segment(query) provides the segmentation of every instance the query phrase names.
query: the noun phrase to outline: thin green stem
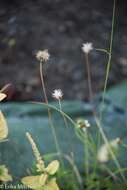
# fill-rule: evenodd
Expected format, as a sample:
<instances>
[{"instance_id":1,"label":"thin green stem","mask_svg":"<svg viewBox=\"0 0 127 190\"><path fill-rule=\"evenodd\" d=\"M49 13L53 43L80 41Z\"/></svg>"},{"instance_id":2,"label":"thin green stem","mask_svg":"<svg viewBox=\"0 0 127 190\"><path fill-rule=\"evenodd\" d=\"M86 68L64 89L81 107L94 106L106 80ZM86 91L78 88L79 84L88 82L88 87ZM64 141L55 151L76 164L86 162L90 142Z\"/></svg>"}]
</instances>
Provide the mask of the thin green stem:
<instances>
[{"instance_id":1,"label":"thin green stem","mask_svg":"<svg viewBox=\"0 0 127 190\"><path fill-rule=\"evenodd\" d=\"M110 153L112 157L112 159L113 159L116 166L120 171L121 167L112 149L105 134L102 128L98 119L97 118L96 116L95 118L96 122L98 129L99 127L100 134L101 134L104 141L106 145L107 146ZM123 180L126 182L126 179L122 171L121 170L120 174Z\"/></svg>"},{"instance_id":2,"label":"thin green stem","mask_svg":"<svg viewBox=\"0 0 127 190\"><path fill-rule=\"evenodd\" d=\"M69 116L64 112L58 108L50 104L47 105L46 103L38 102L30 102L33 103L41 105L46 106L48 110L48 107L54 110L55 110L61 114L63 114L65 118L66 117L68 120L68 122L69 120L71 124L75 126L73 127L76 127L76 122Z\"/></svg>"},{"instance_id":3,"label":"thin green stem","mask_svg":"<svg viewBox=\"0 0 127 190\"><path fill-rule=\"evenodd\" d=\"M120 144L125 148L127 148L127 144L123 143Z\"/></svg>"},{"instance_id":4,"label":"thin green stem","mask_svg":"<svg viewBox=\"0 0 127 190\"><path fill-rule=\"evenodd\" d=\"M85 189L83 187L83 183L82 178L78 169L72 157L71 157L67 155L63 155L65 159L69 162L73 169L75 175L77 179L79 185L82 190Z\"/></svg>"},{"instance_id":5,"label":"thin green stem","mask_svg":"<svg viewBox=\"0 0 127 190\"><path fill-rule=\"evenodd\" d=\"M109 173L109 176L113 178L113 179L118 181L119 178L117 177L119 176L115 176L117 175L113 172L112 172L110 168L106 167L106 165L103 165L103 169Z\"/></svg>"},{"instance_id":6,"label":"thin green stem","mask_svg":"<svg viewBox=\"0 0 127 190\"><path fill-rule=\"evenodd\" d=\"M108 61L106 70L106 74L105 79L103 92L101 105L100 108L100 122L102 122L103 111L104 107L105 96L107 87L108 80L111 64L112 52L113 40L114 30L115 16L116 4L116 0L114 0L113 5L112 21L111 32L110 36L110 40L109 51L106 50L106 53L108 53ZM100 146L100 143L101 137L99 132L98 137L98 146Z\"/></svg>"},{"instance_id":7,"label":"thin green stem","mask_svg":"<svg viewBox=\"0 0 127 190\"><path fill-rule=\"evenodd\" d=\"M69 128L66 118L63 113L62 108L61 100L59 98L58 102L59 100L59 108L63 118L65 126L67 129Z\"/></svg>"},{"instance_id":8,"label":"thin green stem","mask_svg":"<svg viewBox=\"0 0 127 190\"><path fill-rule=\"evenodd\" d=\"M85 135L85 140L84 138L85 142L84 141L85 145L85 165L86 177L88 180L89 172L89 156L88 143L88 135L86 130Z\"/></svg>"},{"instance_id":9,"label":"thin green stem","mask_svg":"<svg viewBox=\"0 0 127 190\"><path fill-rule=\"evenodd\" d=\"M91 78L90 65L88 55L88 53L85 53L86 66L87 70L88 83L89 95L89 100L91 101L93 97L92 86Z\"/></svg>"},{"instance_id":10,"label":"thin green stem","mask_svg":"<svg viewBox=\"0 0 127 190\"><path fill-rule=\"evenodd\" d=\"M111 65L112 52L113 42L114 31L115 17L116 4L116 0L114 0L113 7L112 21L111 32L110 39L109 52L108 61L106 70L106 74L104 86L102 99L101 106L100 117L100 121L102 119L102 115L104 103L105 96L107 88L108 79Z\"/></svg>"},{"instance_id":11,"label":"thin green stem","mask_svg":"<svg viewBox=\"0 0 127 190\"><path fill-rule=\"evenodd\" d=\"M95 48L96 51L99 51L107 54L107 55L111 54L108 52L108 50L100 48Z\"/></svg>"},{"instance_id":12,"label":"thin green stem","mask_svg":"<svg viewBox=\"0 0 127 190\"><path fill-rule=\"evenodd\" d=\"M66 129L66 130L70 129L69 128L68 123L66 118L62 112L62 106L60 98L58 101L59 101L59 108L61 112L61 114L63 118ZM69 150L72 154L73 152L73 146L71 142L70 140L70 136L68 132L67 130L67 136L68 142L70 142L69 145L70 143L70 150Z\"/></svg>"},{"instance_id":13,"label":"thin green stem","mask_svg":"<svg viewBox=\"0 0 127 190\"><path fill-rule=\"evenodd\" d=\"M51 112L49 106L48 108L48 113L49 123L51 127L52 133L54 138L55 144L57 151L57 152L61 152L60 149L57 138L55 128L53 124ZM40 62L40 75L41 79L42 89L44 94L44 98L45 102L47 105L48 107L48 100L46 92L45 83L44 84L43 70L42 64L44 63ZM62 163L62 160L61 161Z\"/></svg>"},{"instance_id":14,"label":"thin green stem","mask_svg":"<svg viewBox=\"0 0 127 190\"><path fill-rule=\"evenodd\" d=\"M104 132L100 124L99 120L96 115L94 115L96 123L101 135L102 135L102 137L109 150L111 155L113 159L115 164L116 164L117 167L120 172L121 176L122 177L125 182L126 180L126 179L124 175L121 170L121 167L114 154L114 153L111 148L108 142L108 140L104 133ZM52 105L48 104L48 105L44 103L37 102L33 102L33 103L40 104L55 110L64 115L74 126L76 129L76 124L71 117L70 117L65 113L59 109Z\"/></svg>"},{"instance_id":15,"label":"thin green stem","mask_svg":"<svg viewBox=\"0 0 127 190\"><path fill-rule=\"evenodd\" d=\"M46 104L48 104L48 100L47 96L46 91L44 80L43 73L43 66L42 68L43 63L41 61L40 64L40 75L42 88L42 91L44 95L44 99Z\"/></svg>"},{"instance_id":16,"label":"thin green stem","mask_svg":"<svg viewBox=\"0 0 127 190\"><path fill-rule=\"evenodd\" d=\"M61 101L62 100L58 99L59 105L60 110L62 111L62 108Z\"/></svg>"},{"instance_id":17,"label":"thin green stem","mask_svg":"<svg viewBox=\"0 0 127 190\"><path fill-rule=\"evenodd\" d=\"M120 169L113 172L115 174L119 174L121 172L127 172L127 168L120 168ZM105 179L107 180L111 178L111 176L109 176Z\"/></svg>"}]
</instances>

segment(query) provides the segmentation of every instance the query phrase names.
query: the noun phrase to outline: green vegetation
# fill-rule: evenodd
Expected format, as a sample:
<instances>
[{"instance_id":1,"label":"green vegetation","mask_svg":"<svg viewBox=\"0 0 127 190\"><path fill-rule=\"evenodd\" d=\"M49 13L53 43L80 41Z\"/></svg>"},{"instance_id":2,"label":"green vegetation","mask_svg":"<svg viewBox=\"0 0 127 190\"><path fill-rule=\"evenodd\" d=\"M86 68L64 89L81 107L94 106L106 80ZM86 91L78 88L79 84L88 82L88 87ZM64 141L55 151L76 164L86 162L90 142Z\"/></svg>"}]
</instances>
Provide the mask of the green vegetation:
<instances>
[{"instance_id":1,"label":"green vegetation","mask_svg":"<svg viewBox=\"0 0 127 190\"><path fill-rule=\"evenodd\" d=\"M4 164L0 165L0 178L1 184L0 189L26 189L30 188L36 190L101 190L105 189L108 190L127 189L127 179L126 175L127 169L122 167L119 161L120 147L125 147L125 151L127 146L127 145L123 143L122 138L117 136L113 139L109 140L102 126L102 119L104 116L104 103L108 80L109 73L111 64L112 52L113 36L114 32L115 12L116 0L114 0L113 10L112 25L111 35L110 40L110 44L108 49L100 49L94 48L92 43L84 43L82 49L85 56L85 59L88 76L89 96L91 102L93 99L93 95L92 91L91 78L89 56L90 52L95 49L96 50L108 54L108 60L104 85L103 96L101 104L101 108L100 113L96 113L96 111L93 107L92 114L93 112L93 119L96 125L96 131L90 122L86 119L82 117L78 118L75 120L65 113L63 109L62 104L63 92L59 89L54 90L52 96L58 103L57 107L53 106L53 104L49 104L48 98L46 92L45 83L43 75L43 65L47 63L49 59L50 55L47 50L40 51L35 55L40 64L40 74L44 98L44 102L35 102L32 104L38 104L41 106L46 108L49 120L49 124L51 128L53 137L54 137L54 142L56 149L55 153L46 154L39 152L38 146L34 140L34 136L30 136L32 135L26 131L26 136L31 145L35 159L33 161L33 165L31 165L31 171L28 171L28 176L25 176L18 181L19 184L13 185L13 177L10 170L9 173L7 168ZM80 163L82 170L79 167L75 161L75 158L73 153L70 149L68 154L63 153L63 151L60 146L60 142L59 142L54 124L52 111L56 112L61 115L64 123L64 126L67 130L70 124L73 128L77 137L82 145L84 153L78 157L83 156L83 163ZM7 139L8 135L8 128L5 117L1 111L0 113L0 141L4 143ZM0 95L0 101L7 97L1 90ZM69 141L69 136L65 138ZM43 145L43 138L42 143Z\"/></svg>"}]
</instances>

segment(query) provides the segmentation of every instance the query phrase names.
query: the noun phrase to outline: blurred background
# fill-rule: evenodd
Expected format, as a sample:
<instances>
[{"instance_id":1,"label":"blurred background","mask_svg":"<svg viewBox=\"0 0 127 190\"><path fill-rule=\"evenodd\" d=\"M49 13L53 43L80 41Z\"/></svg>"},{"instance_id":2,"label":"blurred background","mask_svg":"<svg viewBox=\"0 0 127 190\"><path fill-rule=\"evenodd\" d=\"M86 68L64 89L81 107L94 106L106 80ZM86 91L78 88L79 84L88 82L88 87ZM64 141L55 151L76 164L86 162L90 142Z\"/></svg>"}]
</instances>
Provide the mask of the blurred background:
<instances>
[{"instance_id":1,"label":"blurred background","mask_svg":"<svg viewBox=\"0 0 127 190\"><path fill-rule=\"evenodd\" d=\"M94 47L99 48L108 48L109 44L111 25L113 1L111 0L31 0L23 1L13 0L1 0L0 3L0 88L9 82L11 84L8 90L8 101L40 100L42 96L41 91L41 85L39 73L39 64L34 56L38 50L48 49L51 55L51 59L45 69L44 74L48 96L51 100L51 92L56 88L61 88L63 91L65 99L75 99L88 100L87 72L86 71L84 55L81 49L82 43L87 42L92 42ZM112 64L109 77L108 88L119 83L127 78L127 12L127 2L124 0L117 0L115 21ZM90 55L90 59L92 78L92 82L94 94L99 93L103 89L107 60L107 58L105 54L93 50Z\"/></svg>"}]
</instances>

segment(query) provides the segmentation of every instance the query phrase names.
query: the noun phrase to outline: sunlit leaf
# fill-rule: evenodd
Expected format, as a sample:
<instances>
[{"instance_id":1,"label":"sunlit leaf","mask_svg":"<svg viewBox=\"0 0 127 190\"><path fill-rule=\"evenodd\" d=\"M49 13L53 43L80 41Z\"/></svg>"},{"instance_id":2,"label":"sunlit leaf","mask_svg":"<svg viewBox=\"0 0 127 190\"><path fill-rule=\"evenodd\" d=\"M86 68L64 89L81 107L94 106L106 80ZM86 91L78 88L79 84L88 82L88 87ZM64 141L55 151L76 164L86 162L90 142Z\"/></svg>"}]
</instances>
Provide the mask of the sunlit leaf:
<instances>
[{"instance_id":1,"label":"sunlit leaf","mask_svg":"<svg viewBox=\"0 0 127 190\"><path fill-rule=\"evenodd\" d=\"M41 174L43 175L31 176L25 177L21 179L21 181L22 183L30 188L34 189L38 189L45 185L47 178L48 177L47 174Z\"/></svg>"},{"instance_id":2,"label":"sunlit leaf","mask_svg":"<svg viewBox=\"0 0 127 190\"><path fill-rule=\"evenodd\" d=\"M7 97L7 95L3 93L0 93L0 101L1 101Z\"/></svg>"},{"instance_id":3,"label":"sunlit leaf","mask_svg":"<svg viewBox=\"0 0 127 190\"><path fill-rule=\"evenodd\" d=\"M45 170L48 174L53 175L55 174L59 167L59 162L56 160L52 161L47 167L46 169L45 167Z\"/></svg>"},{"instance_id":4,"label":"sunlit leaf","mask_svg":"<svg viewBox=\"0 0 127 190\"><path fill-rule=\"evenodd\" d=\"M11 175L8 174L8 170L5 165L0 165L0 181L5 182L12 181L12 179Z\"/></svg>"},{"instance_id":5,"label":"sunlit leaf","mask_svg":"<svg viewBox=\"0 0 127 190\"><path fill-rule=\"evenodd\" d=\"M6 121L4 116L2 112L0 110L0 140L1 140L7 137L8 135L8 129Z\"/></svg>"},{"instance_id":6,"label":"sunlit leaf","mask_svg":"<svg viewBox=\"0 0 127 190\"><path fill-rule=\"evenodd\" d=\"M50 180L47 184L46 186L45 184L44 190L60 190L56 182L56 179L54 178Z\"/></svg>"}]
</instances>

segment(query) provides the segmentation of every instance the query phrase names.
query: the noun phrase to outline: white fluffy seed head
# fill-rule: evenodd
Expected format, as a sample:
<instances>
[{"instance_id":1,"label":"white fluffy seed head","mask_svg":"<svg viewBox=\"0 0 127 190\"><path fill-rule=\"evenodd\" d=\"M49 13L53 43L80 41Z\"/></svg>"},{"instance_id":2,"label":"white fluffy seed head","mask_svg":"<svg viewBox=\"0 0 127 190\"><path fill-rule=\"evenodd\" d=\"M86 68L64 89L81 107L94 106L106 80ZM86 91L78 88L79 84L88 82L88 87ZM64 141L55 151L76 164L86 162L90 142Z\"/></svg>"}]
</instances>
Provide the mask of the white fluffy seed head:
<instances>
[{"instance_id":1,"label":"white fluffy seed head","mask_svg":"<svg viewBox=\"0 0 127 190\"><path fill-rule=\"evenodd\" d=\"M38 61L43 62L47 62L49 60L50 56L50 55L47 49L43 50L39 50L36 54L36 57Z\"/></svg>"},{"instance_id":2,"label":"white fluffy seed head","mask_svg":"<svg viewBox=\"0 0 127 190\"><path fill-rule=\"evenodd\" d=\"M63 95L63 93L61 89L55 89L52 94L52 97L58 100L62 99Z\"/></svg>"},{"instance_id":3,"label":"white fluffy seed head","mask_svg":"<svg viewBox=\"0 0 127 190\"><path fill-rule=\"evenodd\" d=\"M98 151L97 158L100 163L103 163L108 162L111 156L111 154L109 148L107 144L103 144ZM109 145L112 151L115 150L117 150L118 146L118 145L120 142L120 138L117 138L109 142Z\"/></svg>"},{"instance_id":4,"label":"white fluffy seed head","mask_svg":"<svg viewBox=\"0 0 127 190\"><path fill-rule=\"evenodd\" d=\"M86 42L88 43L83 43L82 50L84 53L88 54L93 48L93 44L90 42Z\"/></svg>"},{"instance_id":5,"label":"white fluffy seed head","mask_svg":"<svg viewBox=\"0 0 127 190\"><path fill-rule=\"evenodd\" d=\"M98 161L102 163L104 163L108 161L109 159L108 150L106 145L105 144L101 146L98 152L97 157Z\"/></svg>"}]
</instances>

